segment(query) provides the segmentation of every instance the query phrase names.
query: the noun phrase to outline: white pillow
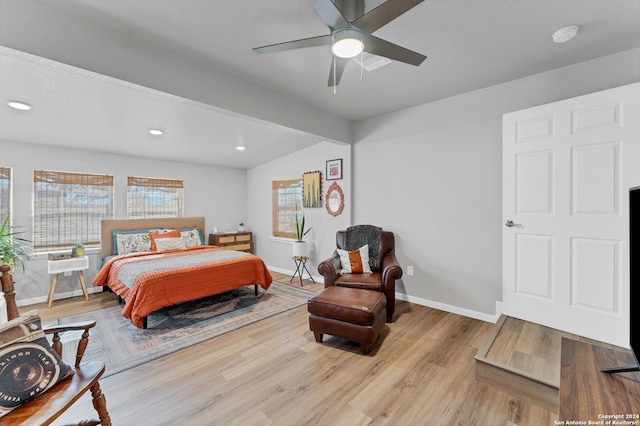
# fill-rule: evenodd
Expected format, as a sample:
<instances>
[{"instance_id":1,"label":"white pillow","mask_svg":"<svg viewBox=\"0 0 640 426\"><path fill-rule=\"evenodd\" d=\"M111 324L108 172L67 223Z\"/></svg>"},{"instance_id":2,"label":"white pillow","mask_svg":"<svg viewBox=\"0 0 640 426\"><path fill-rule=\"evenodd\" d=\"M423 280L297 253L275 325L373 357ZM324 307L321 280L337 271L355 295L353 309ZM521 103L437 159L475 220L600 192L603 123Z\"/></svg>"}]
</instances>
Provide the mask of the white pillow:
<instances>
[{"instance_id":1,"label":"white pillow","mask_svg":"<svg viewBox=\"0 0 640 426\"><path fill-rule=\"evenodd\" d=\"M364 274L371 274L372 272L369 263L369 246L367 245L353 251L348 251L337 249L341 262L341 268L340 275L355 273Z\"/></svg>"},{"instance_id":2,"label":"white pillow","mask_svg":"<svg viewBox=\"0 0 640 426\"><path fill-rule=\"evenodd\" d=\"M185 240L181 237L177 237L175 238L161 238L155 240L156 244L156 248L158 252L170 250L186 250L186 244Z\"/></svg>"}]
</instances>

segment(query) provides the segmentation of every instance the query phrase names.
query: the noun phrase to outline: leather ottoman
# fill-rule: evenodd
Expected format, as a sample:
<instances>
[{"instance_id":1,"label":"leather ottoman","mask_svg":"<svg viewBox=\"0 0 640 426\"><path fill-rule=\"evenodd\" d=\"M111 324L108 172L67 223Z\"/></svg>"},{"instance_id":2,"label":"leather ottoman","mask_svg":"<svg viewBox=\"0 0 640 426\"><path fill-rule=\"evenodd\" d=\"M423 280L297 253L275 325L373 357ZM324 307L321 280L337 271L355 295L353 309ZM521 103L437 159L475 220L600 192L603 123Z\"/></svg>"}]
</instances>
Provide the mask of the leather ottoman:
<instances>
[{"instance_id":1,"label":"leather ottoman","mask_svg":"<svg viewBox=\"0 0 640 426\"><path fill-rule=\"evenodd\" d=\"M363 353L368 355L372 345L379 336L386 321L386 298L384 293L365 289L330 286L308 300L309 326L314 335L317 342L322 342L323 334L327 334L359 342Z\"/></svg>"}]
</instances>

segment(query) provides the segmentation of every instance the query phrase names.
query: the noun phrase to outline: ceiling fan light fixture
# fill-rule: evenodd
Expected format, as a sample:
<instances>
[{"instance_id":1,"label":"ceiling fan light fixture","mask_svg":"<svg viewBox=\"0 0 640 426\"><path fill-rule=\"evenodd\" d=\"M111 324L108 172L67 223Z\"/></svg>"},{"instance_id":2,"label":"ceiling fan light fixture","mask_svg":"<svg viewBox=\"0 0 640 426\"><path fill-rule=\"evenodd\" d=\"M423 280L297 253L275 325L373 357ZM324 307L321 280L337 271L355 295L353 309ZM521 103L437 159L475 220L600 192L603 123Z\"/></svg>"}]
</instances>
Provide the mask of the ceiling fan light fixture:
<instances>
[{"instance_id":1,"label":"ceiling fan light fixture","mask_svg":"<svg viewBox=\"0 0 640 426\"><path fill-rule=\"evenodd\" d=\"M348 28L346 29L336 30L333 35L333 39L331 47L331 50L334 55L341 58L352 58L362 53L364 49L364 45L361 32L353 28Z\"/></svg>"}]
</instances>

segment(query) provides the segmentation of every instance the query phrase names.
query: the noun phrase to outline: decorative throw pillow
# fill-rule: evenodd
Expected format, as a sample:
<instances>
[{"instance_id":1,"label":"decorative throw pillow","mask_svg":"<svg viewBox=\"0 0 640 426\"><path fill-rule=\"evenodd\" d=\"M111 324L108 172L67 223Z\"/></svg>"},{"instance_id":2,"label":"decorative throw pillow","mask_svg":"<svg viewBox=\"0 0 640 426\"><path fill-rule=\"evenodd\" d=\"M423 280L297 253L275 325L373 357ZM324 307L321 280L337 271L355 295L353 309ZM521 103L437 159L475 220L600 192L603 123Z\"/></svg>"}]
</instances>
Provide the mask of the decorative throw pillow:
<instances>
[{"instance_id":1,"label":"decorative throw pillow","mask_svg":"<svg viewBox=\"0 0 640 426\"><path fill-rule=\"evenodd\" d=\"M154 230L149 232L149 236L151 240L151 244L150 251L157 251L155 240L162 238L177 238L181 237L180 231L176 229L163 229L159 230Z\"/></svg>"},{"instance_id":2,"label":"decorative throw pillow","mask_svg":"<svg viewBox=\"0 0 640 426\"><path fill-rule=\"evenodd\" d=\"M149 251L151 242L149 235L150 231L156 230L162 228L145 228L147 229L129 230L113 230L112 235L114 248L113 249L113 255L124 254L135 252L140 252ZM121 241L123 246L121 248L118 244L118 241ZM129 237L125 236L130 234L134 236Z\"/></svg>"},{"instance_id":3,"label":"decorative throw pillow","mask_svg":"<svg viewBox=\"0 0 640 426\"><path fill-rule=\"evenodd\" d=\"M120 255L141 252L146 252L151 250L151 240L149 235L149 231L142 233L119 233L114 235L114 254Z\"/></svg>"},{"instance_id":4,"label":"decorative throw pillow","mask_svg":"<svg viewBox=\"0 0 640 426\"><path fill-rule=\"evenodd\" d=\"M75 373L73 369L68 365L64 363L50 345L42 329L40 318L37 311L33 310L19 317L0 326L0 418L21 405L45 392L62 380Z\"/></svg>"},{"instance_id":5,"label":"decorative throw pillow","mask_svg":"<svg viewBox=\"0 0 640 426\"><path fill-rule=\"evenodd\" d=\"M186 242L181 236L176 238L159 238L155 239L156 247L156 252L161 252L169 250L186 250L187 246L186 247Z\"/></svg>"},{"instance_id":6,"label":"decorative throw pillow","mask_svg":"<svg viewBox=\"0 0 640 426\"><path fill-rule=\"evenodd\" d=\"M203 245L203 240L201 230L200 228L185 228L180 230L181 237L185 240L187 248L188 247Z\"/></svg>"},{"instance_id":7,"label":"decorative throw pillow","mask_svg":"<svg viewBox=\"0 0 640 426\"><path fill-rule=\"evenodd\" d=\"M372 273L369 263L369 249L368 245L365 245L357 250L349 251L337 249L341 262L341 270L340 274L368 274Z\"/></svg>"}]
</instances>

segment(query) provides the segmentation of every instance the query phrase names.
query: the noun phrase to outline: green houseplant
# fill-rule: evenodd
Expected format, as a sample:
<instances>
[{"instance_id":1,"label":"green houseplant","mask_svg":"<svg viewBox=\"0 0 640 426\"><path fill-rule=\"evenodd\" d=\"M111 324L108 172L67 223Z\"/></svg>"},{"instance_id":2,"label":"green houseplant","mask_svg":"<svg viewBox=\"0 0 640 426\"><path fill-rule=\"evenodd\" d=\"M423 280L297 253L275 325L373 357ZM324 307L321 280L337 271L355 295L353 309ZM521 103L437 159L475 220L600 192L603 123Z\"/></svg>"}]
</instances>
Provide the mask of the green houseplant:
<instances>
[{"instance_id":1,"label":"green houseplant","mask_svg":"<svg viewBox=\"0 0 640 426\"><path fill-rule=\"evenodd\" d=\"M302 242L304 237L310 230L311 232L311 228L310 228L305 231L305 217L303 212L302 217L300 221L297 209L297 205L296 207L296 217L295 215L296 223L296 238L297 242Z\"/></svg>"},{"instance_id":2,"label":"green houseplant","mask_svg":"<svg viewBox=\"0 0 640 426\"><path fill-rule=\"evenodd\" d=\"M308 257L308 250L307 243L302 239L306 234L311 231L311 227L305 230L305 217L303 212L301 219L298 214L297 205L296 207L295 219L296 223L296 240L293 244L293 257Z\"/></svg>"},{"instance_id":3,"label":"green houseplant","mask_svg":"<svg viewBox=\"0 0 640 426\"><path fill-rule=\"evenodd\" d=\"M11 269L10 273L14 273L13 272L19 263L24 271L24 260L30 257L31 251L31 243L30 241L19 236L23 232L17 232L14 227L10 223L10 219L7 215L0 228L0 258L3 264L9 265Z\"/></svg>"},{"instance_id":4,"label":"green houseplant","mask_svg":"<svg viewBox=\"0 0 640 426\"><path fill-rule=\"evenodd\" d=\"M79 243L75 243L72 249L72 257L80 257L84 256L85 250L83 243L77 242Z\"/></svg>"}]
</instances>

